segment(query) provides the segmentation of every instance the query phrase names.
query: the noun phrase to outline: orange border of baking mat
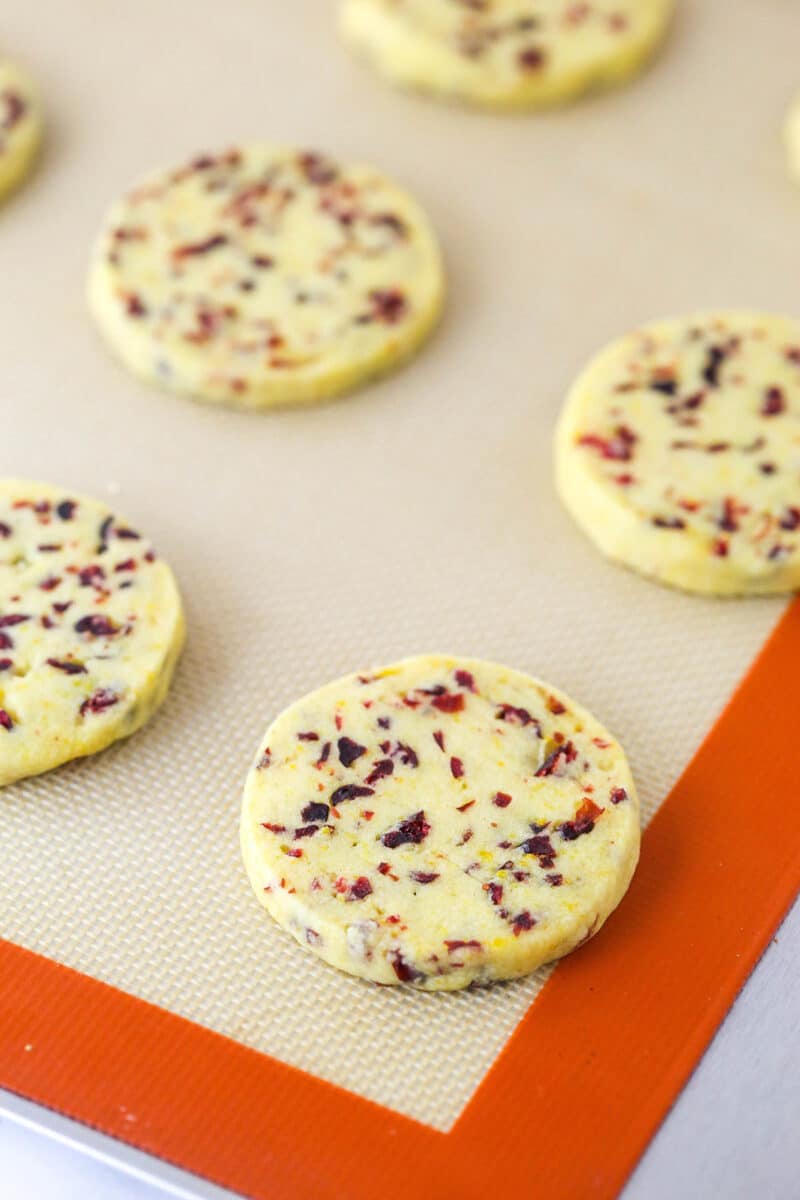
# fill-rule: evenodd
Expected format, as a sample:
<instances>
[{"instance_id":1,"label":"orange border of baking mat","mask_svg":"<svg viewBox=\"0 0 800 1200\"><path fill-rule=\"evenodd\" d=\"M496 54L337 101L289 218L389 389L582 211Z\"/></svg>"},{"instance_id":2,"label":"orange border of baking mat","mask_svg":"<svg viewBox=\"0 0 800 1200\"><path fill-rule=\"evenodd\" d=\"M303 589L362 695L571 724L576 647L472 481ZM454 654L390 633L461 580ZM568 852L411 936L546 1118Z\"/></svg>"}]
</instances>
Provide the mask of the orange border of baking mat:
<instances>
[{"instance_id":1,"label":"orange border of baking mat","mask_svg":"<svg viewBox=\"0 0 800 1200\"><path fill-rule=\"evenodd\" d=\"M10 943L0 942L0 1085L257 1200L406 1200L410 1186L419 1194L464 1200L491 1195L499 1183L508 1194L525 1197L540 1189L551 1200L615 1197L728 1010L800 885L800 830L795 801L800 720L792 664L800 664L800 599L791 605L735 695L645 833L641 863L627 898L597 940L559 965L449 1134L443 1134Z\"/></svg>"}]
</instances>

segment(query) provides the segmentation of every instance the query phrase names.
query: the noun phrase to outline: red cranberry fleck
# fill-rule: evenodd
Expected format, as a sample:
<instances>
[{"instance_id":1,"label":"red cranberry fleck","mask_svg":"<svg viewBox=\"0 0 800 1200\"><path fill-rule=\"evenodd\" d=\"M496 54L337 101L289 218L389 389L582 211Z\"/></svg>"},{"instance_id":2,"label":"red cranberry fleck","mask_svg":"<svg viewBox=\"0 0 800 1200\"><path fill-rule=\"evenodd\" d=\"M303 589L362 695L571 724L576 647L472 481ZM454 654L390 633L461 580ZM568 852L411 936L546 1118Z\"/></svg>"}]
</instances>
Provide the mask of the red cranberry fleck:
<instances>
[{"instance_id":1,"label":"red cranberry fleck","mask_svg":"<svg viewBox=\"0 0 800 1200\"><path fill-rule=\"evenodd\" d=\"M460 669L455 671L455 677L457 685L474 693L476 690L474 676L467 670Z\"/></svg>"},{"instance_id":2,"label":"red cranberry fleck","mask_svg":"<svg viewBox=\"0 0 800 1200\"><path fill-rule=\"evenodd\" d=\"M500 808L505 808L511 803L512 798L509 794L502 792L497 792L493 800L494 805Z\"/></svg>"},{"instance_id":3,"label":"red cranberry fleck","mask_svg":"<svg viewBox=\"0 0 800 1200\"><path fill-rule=\"evenodd\" d=\"M399 288L390 288L386 289L377 289L370 292L369 297L372 306L371 317L386 324L396 324L403 318L407 309L407 302L404 294Z\"/></svg>"},{"instance_id":4,"label":"red cranberry fleck","mask_svg":"<svg viewBox=\"0 0 800 1200\"><path fill-rule=\"evenodd\" d=\"M779 387L774 386L767 389L761 408L761 414L768 417L782 414L786 408L786 401L784 393Z\"/></svg>"},{"instance_id":5,"label":"red cranberry fleck","mask_svg":"<svg viewBox=\"0 0 800 1200\"><path fill-rule=\"evenodd\" d=\"M382 862L378 864L378 871L383 875L388 875L391 870L391 865L387 862Z\"/></svg>"},{"instance_id":6,"label":"red cranberry fleck","mask_svg":"<svg viewBox=\"0 0 800 1200\"><path fill-rule=\"evenodd\" d=\"M14 726L13 720L5 709L0 708L0 726L10 732Z\"/></svg>"},{"instance_id":7,"label":"red cranberry fleck","mask_svg":"<svg viewBox=\"0 0 800 1200\"><path fill-rule=\"evenodd\" d=\"M201 255L205 254L228 243L228 237L222 234L218 234L196 243L187 244L175 248L172 253L173 258L179 261L187 257Z\"/></svg>"},{"instance_id":8,"label":"red cranberry fleck","mask_svg":"<svg viewBox=\"0 0 800 1200\"><path fill-rule=\"evenodd\" d=\"M331 805L336 806L344 802L374 794L374 789L370 787L357 785L345 785L336 789L333 793L330 798Z\"/></svg>"},{"instance_id":9,"label":"red cranberry fleck","mask_svg":"<svg viewBox=\"0 0 800 1200\"><path fill-rule=\"evenodd\" d=\"M390 957L390 961L397 978L402 982L409 983L423 980L425 976L405 960L399 951L394 951Z\"/></svg>"},{"instance_id":10,"label":"red cranberry fleck","mask_svg":"<svg viewBox=\"0 0 800 1200\"><path fill-rule=\"evenodd\" d=\"M331 751L331 742L326 742L323 746L319 757L315 765L318 767L325 763L328 759Z\"/></svg>"},{"instance_id":11,"label":"red cranberry fleck","mask_svg":"<svg viewBox=\"0 0 800 1200\"><path fill-rule=\"evenodd\" d=\"M0 671L4 671L10 669L13 665L13 659L5 657L7 658L0 658Z\"/></svg>"},{"instance_id":12,"label":"red cranberry fleck","mask_svg":"<svg viewBox=\"0 0 800 1200\"><path fill-rule=\"evenodd\" d=\"M517 59L520 67L527 71L534 71L542 69L546 61L546 54L541 48L535 47L529 47L519 52Z\"/></svg>"},{"instance_id":13,"label":"red cranberry fleck","mask_svg":"<svg viewBox=\"0 0 800 1200\"><path fill-rule=\"evenodd\" d=\"M262 822L262 827L275 834L286 832L286 826L268 822Z\"/></svg>"},{"instance_id":14,"label":"red cranberry fleck","mask_svg":"<svg viewBox=\"0 0 800 1200\"><path fill-rule=\"evenodd\" d=\"M117 704L119 700L119 696L111 690L106 688L99 688L80 705L80 715L84 716L88 714L98 714L103 712Z\"/></svg>"},{"instance_id":15,"label":"red cranberry fleck","mask_svg":"<svg viewBox=\"0 0 800 1200\"><path fill-rule=\"evenodd\" d=\"M394 764L391 759L384 759L376 762L365 781L367 785L373 785L382 778L392 775L394 770Z\"/></svg>"},{"instance_id":16,"label":"red cranberry fleck","mask_svg":"<svg viewBox=\"0 0 800 1200\"><path fill-rule=\"evenodd\" d=\"M464 707L464 698L462 694L454 694L446 693L442 695L436 695L432 701L433 706L438 710L445 713L456 713L462 711Z\"/></svg>"},{"instance_id":17,"label":"red cranberry fleck","mask_svg":"<svg viewBox=\"0 0 800 1200\"><path fill-rule=\"evenodd\" d=\"M535 727L537 736L541 736L541 732L540 725L537 719L532 716L527 709L507 704L500 704L494 719L524 727L531 725Z\"/></svg>"},{"instance_id":18,"label":"red cranberry fleck","mask_svg":"<svg viewBox=\"0 0 800 1200\"><path fill-rule=\"evenodd\" d=\"M344 767L348 767L366 752L366 747L345 736L338 739L337 746L340 761Z\"/></svg>"},{"instance_id":19,"label":"red cranberry fleck","mask_svg":"<svg viewBox=\"0 0 800 1200\"><path fill-rule=\"evenodd\" d=\"M438 730L433 732L433 737L436 743L442 752L445 750L444 735L442 731Z\"/></svg>"},{"instance_id":20,"label":"red cranberry fleck","mask_svg":"<svg viewBox=\"0 0 800 1200\"><path fill-rule=\"evenodd\" d=\"M457 807L457 811L464 812L468 810L477 802L473 799Z\"/></svg>"},{"instance_id":21,"label":"red cranberry fleck","mask_svg":"<svg viewBox=\"0 0 800 1200\"><path fill-rule=\"evenodd\" d=\"M439 878L439 872L410 871L410 878L422 885L429 884Z\"/></svg>"},{"instance_id":22,"label":"red cranberry fleck","mask_svg":"<svg viewBox=\"0 0 800 1200\"><path fill-rule=\"evenodd\" d=\"M382 836L381 841L388 848L395 848L404 844L420 844L430 831L430 825L427 820L424 811L420 810L409 818L399 823Z\"/></svg>"},{"instance_id":23,"label":"red cranberry fleck","mask_svg":"<svg viewBox=\"0 0 800 1200\"><path fill-rule=\"evenodd\" d=\"M548 698L547 705L549 712L554 715L561 715L567 711L565 706L555 696L549 696Z\"/></svg>"},{"instance_id":24,"label":"red cranberry fleck","mask_svg":"<svg viewBox=\"0 0 800 1200\"><path fill-rule=\"evenodd\" d=\"M315 835L319 828L318 824L311 824L297 828L294 833L294 840L310 837Z\"/></svg>"},{"instance_id":25,"label":"red cranberry fleck","mask_svg":"<svg viewBox=\"0 0 800 1200\"><path fill-rule=\"evenodd\" d=\"M536 777L546 777L556 773L565 765L573 761L577 757L577 753L571 741L559 746L553 751L547 757L535 773Z\"/></svg>"},{"instance_id":26,"label":"red cranberry fleck","mask_svg":"<svg viewBox=\"0 0 800 1200\"><path fill-rule=\"evenodd\" d=\"M13 641L10 635L0 631L0 650L7 650L13 648Z\"/></svg>"},{"instance_id":27,"label":"red cranberry fleck","mask_svg":"<svg viewBox=\"0 0 800 1200\"><path fill-rule=\"evenodd\" d=\"M503 886L496 882L490 882L487 886L487 890L489 894L492 904L497 905L501 903L503 896Z\"/></svg>"},{"instance_id":28,"label":"red cranberry fleck","mask_svg":"<svg viewBox=\"0 0 800 1200\"><path fill-rule=\"evenodd\" d=\"M0 629L5 628L12 627L27 621L31 619L29 614L18 614L9 614L4 616L0 616Z\"/></svg>"},{"instance_id":29,"label":"red cranberry fleck","mask_svg":"<svg viewBox=\"0 0 800 1200\"><path fill-rule=\"evenodd\" d=\"M547 874L545 877L546 882L551 886L556 887L561 886L563 879L563 875L558 873L551 874Z\"/></svg>"},{"instance_id":30,"label":"red cranberry fleck","mask_svg":"<svg viewBox=\"0 0 800 1200\"><path fill-rule=\"evenodd\" d=\"M712 552L714 556L723 558L728 556L729 550L729 544L727 539L723 538L719 538L713 543Z\"/></svg>"},{"instance_id":31,"label":"red cranberry fleck","mask_svg":"<svg viewBox=\"0 0 800 1200\"><path fill-rule=\"evenodd\" d=\"M462 760L457 757L450 757L450 768L452 776L456 779L463 777L464 773L464 765Z\"/></svg>"},{"instance_id":32,"label":"red cranberry fleck","mask_svg":"<svg viewBox=\"0 0 800 1200\"><path fill-rule=\"evenodd\" d=\"M75 629L78 633L85 634L95 637L102 637L113 636L120 632L120 628L108 617L98 614L91 614L78 620L75 625Z\"/></svg>"},{"instance_id":33,"label":"red cranberry fleck","mask_svg":"<svg viewBox=\"0 0 800 1200\"><path fill-rule=\"evenodd\" d=\"M800 526L800 509L793 507L788 507L785 511L779 523L781 529L789 531L797 530Z\"/></svg>"},{"instance_id":34,"label":"red cranberry fleck","mask_svg":"<svg viewBox=\"0 0 800 1200\"><path fill-rule=\"evenodd\" d=\"M326 821L330 813L329 805L321 803L321 800L312 800L312 802L306 805L300 815L303 821Z\"/></svg>"},{"instance_id":35,"label":"red cranberry fleck","mask_svg":"<svg viewBox=\"0 0 800 1200\"><path fill-rule=\"evenodd\" d=\"M686 528L686 522L682 518L675 516L656 516L652 518L652 523L655 527L659 528L675 530L682 530Z\"/></svg>"},{"instance_id":36,"label":"red cranberry fleck","mask_svg":"<svg viewBox=\"0 0 800 1200\"><path fill-rule=\"evenodd\" d=\"M628 797L627 791L623 788L617 788L612 790L610 796L610 800L612 804L616 805L625 801Z\"/></svg>"},{"instance_id":37,"label":"red cranberry fleck","mask_svg":"<svg viewBox=\"0 0 800 1200\"><path fill-rule=\"evenodd\" d=\"M530 930L536 925L536 921L528 911L523 911L514 917L512 923L514 936L519 936L522 932Z\"/></svg>"},{"instance_id":38,"label":"red cranberry fleck","mask_svg":"<svg viewBox=\"0 0 800 1200\"><path fill-rule=\"evenodd\" d=\"M319 734L312 731L308 731L306 732L299 732L297 735L298 740L306 742L313 742L319 740Z\"/></svg>"},{"instance_id":39,"label":"red cranberry fleck","mask_svg":"<svg viewBox=\"0 0 800 1200\"><path fill-rule=\"evenodd\" d=\"M48 665L69 675L86 674L87 670L83 664L72 660L58 660L54 658L49 658L46 660Z\"/></svg>"},{"instance_id":40,"label":"red cranberry fleck","mask_svg":"<svg viewBox=\"0 0 800 1200\"><path fill-rule=\"evenodd\" d=\"M57 515L61 520L66 521L71 520L77 508L77 503L72 500L64 500L57 505L55 511Z\"/></svg>"},{"instance_id":41,"label":"red cranberry fleck","mask_svg":"<svg viewBox=\"0 0 800 1200\"><path fill-rule=\"evenodd\" d=\"M466 940L454 939L452 940L445 940L445 945L450 953L466 948L471 948L480 949L483 944L479 941L474 939Z\"/></svg>"}]
</instances>

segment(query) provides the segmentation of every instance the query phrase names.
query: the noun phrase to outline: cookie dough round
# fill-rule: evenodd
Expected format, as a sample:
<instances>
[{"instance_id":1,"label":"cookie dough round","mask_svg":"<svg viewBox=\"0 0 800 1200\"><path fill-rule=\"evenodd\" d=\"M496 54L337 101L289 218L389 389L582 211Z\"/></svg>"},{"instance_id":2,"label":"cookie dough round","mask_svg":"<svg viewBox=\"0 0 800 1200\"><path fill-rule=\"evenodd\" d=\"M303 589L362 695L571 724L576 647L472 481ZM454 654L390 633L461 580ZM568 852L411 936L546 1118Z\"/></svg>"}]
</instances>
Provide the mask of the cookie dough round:
<instances>
[{"instance_id":1,"label":"cookie dough round","mask_svg":"<svg viewBox=\"0 0 800 1200\"><path fill-rule=\"evenodd\" d=\"M393 82L451 99L495 109L533 109L565 102L590 88L620 83L640 70L664 38L674 6L674 0L590 0L584 4L568 0L342 0L340 25L343 38Z\"/></svg>"},{"instance_id":2,"label":"cookie dough round","mask_svg":"<svg viewBox=\"0 0 800 1200\"><path fill-rule=\"evenodd\" d=\"M184 622L178 589L170 568L157 558L149 542L102 503L47 484L4 479L0 483L0 786L43 772L69 760L94 753L141 727L164 699L184 640Z\"/></svg>"},{"instance_id":3,"label":"cookie dough round","mask_svg":"<svg viewBox=\"0 0 800 1200\"><path fill-rule=\"evenodd\" d=\"M42 119L40 105L35 88L26 73L8 60L0 56L0 197L11 191L28 173L40 144L42 133Z\"/></svg>"},{"instance_id":4,"label":"cookie dough round","mask_svg":"<svg viewBox=\"0 0 800 1200\"><path fill-rule=\"evenodd\" d=\"M448 990L521 976L574 949L597 931L625 894L637 862L640 838L638 801L623 750L587 711L544 683L499 665L475 660L427 655L338 680L298 701L276 719L265 735L246 783L241 824L242 853L254 891L273 917L304 946L341 970L383 984L405 983L428 990Z\"/></svg>"},{"instance_id":5,"label":"cookie dough round","mask_svg":"<svg viewBox=\"0 0 800 1200\"><path fill-rule=\"evenodd\" d=\"M784 138L789 167L792 174L799 183L800 181L800 95L798 95L791 106L787 115L784 126Z\"/></svg>"},{"instance_id":6,"label":"cookie dough round","mask_svg":"<svg viewBox=\"0 0 800 1200\"><path fill-rule=\"evenodd\" d=\"M800 588L800 323L787 318L750 313L722 313L664 321L627 335L600 353L581 374L568 397L556 436L556 476L560 497L578 524L606 555L664 583L705 594L780 593Z\"/></svg>"},{"instance_id":7,"label":"cookie dough round","mask_svg":"<svg viewBox=\"0 0 800 1200\"><path fill-rule=\"evenodd\" d=\"M314 153L254 145L202 157L144 181L112 208L96 246L89 276L89 305L108 342L129 369L146 380L197 398L251 408L317 401L351 389L409 359L432 330L443 306L443 267L437 240L423 211L410 196L370 166L344 166Z\"/></svg>"}]
</instances>

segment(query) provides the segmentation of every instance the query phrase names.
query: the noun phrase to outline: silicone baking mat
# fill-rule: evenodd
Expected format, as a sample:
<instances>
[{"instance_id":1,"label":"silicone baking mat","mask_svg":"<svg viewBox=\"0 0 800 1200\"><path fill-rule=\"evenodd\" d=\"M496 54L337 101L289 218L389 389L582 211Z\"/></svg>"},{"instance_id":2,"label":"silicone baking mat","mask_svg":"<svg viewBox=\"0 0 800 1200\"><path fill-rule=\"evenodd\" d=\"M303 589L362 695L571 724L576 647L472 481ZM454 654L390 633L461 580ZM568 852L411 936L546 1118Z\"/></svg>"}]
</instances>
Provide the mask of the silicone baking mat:
<instances>
[{"instance_id":1,"label":"silicone baking mat","mask_svg":"<svg viewBox=\"0 0 800 1200\"><path fill-rule=\"evenodd\" d=\"M0 474L45 478L105 498L146 530L178 573L187 602L190 639L169 702L146 731L103 755L5 790L0 801L0 934L9 941L131 995L443 1133L454 1126L543 985L547 972L508 986L448 997L374 988L326 969L274 926L251 895L238 857L237 816L244 774L264 726L293 697L345 671L430 649L490 657L549 678L594 710L627 746L649 821L691 758L784 609L782 601L711 602L660 589L602 561L560 510L552 485L549 444L558 407L575 371L607 338L658 315L723 305L796 311L800 200L784 174L777 129L795 84L799 13L785 0L688 0L654 69L628 88L543 116L501 119L442 107L387 89L337 45L334 5L316 0L209 1L5 0L0 18L1 45L38 75L47 100L49 139L37 176L3 209L0 224L0 311L4 347L0 381ZM296 142L381 166L417 193L441 233L450 276L450 301L442 328L418 361L394 377L325 408L256 416L207 408L141 387L110 360L86 317L82 286L88 248L107 202L148 169L244 139ZM625 907L584 956L597 963ZM141 1127L121 1134L148 1146ZM707 812L690 837L707 837ZM56 1103L32 1082L28 1094ZM149 1145L178 1159L168 1143Z\"/></svg>"}]
</instances>

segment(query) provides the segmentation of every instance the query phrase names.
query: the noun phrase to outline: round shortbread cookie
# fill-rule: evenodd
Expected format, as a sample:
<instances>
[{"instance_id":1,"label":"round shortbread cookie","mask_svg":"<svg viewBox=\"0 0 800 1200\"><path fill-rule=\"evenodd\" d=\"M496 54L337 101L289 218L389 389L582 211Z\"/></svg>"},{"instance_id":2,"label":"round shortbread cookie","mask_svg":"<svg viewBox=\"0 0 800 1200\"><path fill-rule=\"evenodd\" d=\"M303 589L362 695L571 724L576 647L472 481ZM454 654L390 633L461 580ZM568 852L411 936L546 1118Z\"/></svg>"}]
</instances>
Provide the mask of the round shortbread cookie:
<instances>
[{"instance_id":1,"label":"round shortbread cookie","mask_svg":"<svg viewBox=\"0 0 800 1200\"><path fill-rule=\"evenodd\" d=\"M35 88L26 73L5 58L0 57L0 197L12 190L27 174L41 142L42 130L42 119L40 105Z\"/></svg>"},{"instance_id":2,"label":"round shortbread cookie","mask_svg":"<svg viewBox=\"0 0 800 1200\"><path fill-rule=\"evenodd\" d=\"M790 107L784 123L784 139L789 167L793 176L800 182L800 95L798 95Z\"/></svg>"},{"instance_id":3,"label":"round shortbread cookie","mask_svg":"<svg viewBox=\"0 0 800 1200\"><path fill-rule=\"evenodd\" d=\"M556 471L559 494L575 520L606 555L660 581L702 594L781 593L800 587L800 322L752 313L724 313L664 321L627 335L601 352L577 379L567 400L556 435Z\"/></svg>"},{"instance_id":4,"label":"round shortbread cookie","mask_svg":"<svg viewBox=\"0 0 800 1200\"><path fill-rule=\"evenodd\" d=\"M534 109L568 101L591 87L618 84L639 71L663 39L674 7L674 0L592 0L583 4L568 0L342 0L340 26L344 39L394 82L451 99L497 109Z\"/></svg>"},{"instance_id":5,"label":"round shortbread cookie","mask_svg":"<svg viewBox=\"0 0 800 1200\"><path fill-rule=\"evenodd\" d=\"M164 699L183 643L184 623L179 593L171 569L157 558L149 543L102 503L49 485L26 481L0 480L0 786L42 772L74 758L94 753L141 727Z\"/></svg>"},{"instance_id":6,"label":"round shortbread cookie","mask_svg":"<svg viewBox=\"0 0 800 1200\"><path fill-rule=\"evenodd\" d=\"M317 401L347 390L398 365L412 355L435 325L441 310L444 288L443 266L436 238L423 211L409 195L369 166L342 166L315 153L255 145L197 158L183 167L150 177L112 208L96 247L88 280L91 310L113 349L132 372L149 381L193 397L251 408Z\"/></svg>"},{"instance_id":7,"label":"round shortbread cookie","mask_svg":"<svg viewBox=\"0 0 800 1200\"><path fill-rule=\"evenodd\" d=\"M623 750L588 712L548 685L494 663L427 655L333 682L292 705L269 727L246 783L241 824L242 851L253 889L275 919L303 945L343 971L383 984L407 983L428 990L448 990L521 976L577 947L598 930L626 892L638 858L640 834L637 796Z\"/></svg>"}]
</instances>

